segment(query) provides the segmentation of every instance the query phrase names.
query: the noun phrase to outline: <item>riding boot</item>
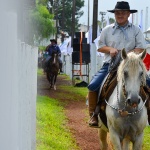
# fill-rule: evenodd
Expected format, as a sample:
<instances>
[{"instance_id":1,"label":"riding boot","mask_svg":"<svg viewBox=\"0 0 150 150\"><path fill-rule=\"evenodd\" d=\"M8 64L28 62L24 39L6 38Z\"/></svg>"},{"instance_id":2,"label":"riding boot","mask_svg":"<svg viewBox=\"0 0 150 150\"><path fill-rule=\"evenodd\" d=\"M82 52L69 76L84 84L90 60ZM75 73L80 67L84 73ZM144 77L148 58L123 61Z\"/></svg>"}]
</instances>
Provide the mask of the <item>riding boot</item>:
<instances>
[{"instance_id":1,"label":"riding boot","mask_svg":"<svg viewBox=\"0 0 150 150\"><path fill-rule=\"evenodd\" d=\"M91 91L89 91L88 96L89 109L89 113L90 117L89 124L90 127L98 127L98 118L97 114L93 113L95 112L95 110L97 103L97 98L98 96L97 92Z\"/></svg>"},{"instance_id":2,"label":"riding boot","mask_svg":"<svg viewBox=\"0 0 150 150\"><path fill-rule=\"evenodd\" d=\"M61 74L63 72L62 69L62 63L59 63L59 67Z\"/></svg>"}]
</instances>

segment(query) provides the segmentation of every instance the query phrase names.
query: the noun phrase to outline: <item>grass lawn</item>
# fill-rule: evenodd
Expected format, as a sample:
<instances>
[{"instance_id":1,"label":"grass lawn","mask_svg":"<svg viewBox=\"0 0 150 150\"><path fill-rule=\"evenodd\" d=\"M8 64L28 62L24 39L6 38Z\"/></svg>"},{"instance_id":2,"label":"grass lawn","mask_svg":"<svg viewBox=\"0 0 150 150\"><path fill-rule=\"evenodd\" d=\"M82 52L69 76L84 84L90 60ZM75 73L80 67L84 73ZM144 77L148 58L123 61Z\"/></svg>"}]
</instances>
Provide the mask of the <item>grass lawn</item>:
<instances>
[{"instance_id":1,"label":"grass lawn","mask_svg":"<svg viewBox=\"0 0 150 150\"><path fill-rule=\"evenodd\" d=\"M36 111L37 115L36 116L37 120L36 137L37 146L36 144L36 150L77 150L79 149L76 145L75 141L72 136L69 130L66 125L66 122L67 120L64 114L63 108L56 99L52 99L48 97L42 96L37 96L37 106Z\"/></svg>"},{"instance_id":2,"label":"grass lawn","mask_svg":"<svg viewBox=\"0 0 150 150\"><path fill-rule=\"evenodd\" d=\"M150 126L147 126L144 130L144 139L143 146L142 150L150 150Z\"/></svg>"}]
</instances>

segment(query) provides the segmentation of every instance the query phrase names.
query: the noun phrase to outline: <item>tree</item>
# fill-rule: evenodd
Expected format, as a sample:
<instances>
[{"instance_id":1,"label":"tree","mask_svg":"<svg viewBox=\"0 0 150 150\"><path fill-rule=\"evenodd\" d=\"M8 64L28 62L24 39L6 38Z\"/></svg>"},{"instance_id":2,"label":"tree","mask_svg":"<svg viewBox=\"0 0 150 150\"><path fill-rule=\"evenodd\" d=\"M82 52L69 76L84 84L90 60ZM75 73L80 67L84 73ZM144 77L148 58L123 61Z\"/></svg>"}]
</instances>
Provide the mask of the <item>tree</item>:
<instances>
[{"instance_id":1,"label":"tree","mask_svg":"<svg viewBox=\"0 0 150 150\"><path fill-rule=\"evenodd\" d=\"M34 35L36 41L40 42L43 38L47 38L51 35L58 32L65 31L71 34L72 28L71 30L72 20L72 0L36 0L36 5L35 9L31 11L30 16L31 29L32 35ZM78 31L79 26L80 26L79 22L79 18L83 15L83 11L80 11L80 10L84 5L84 0L76 0L75 25L75 31ZM57 25L55 25L55 21L57 22L58 20L59 24L59 25L57 29L56 30Z\"/></svg>"},{"instance_id":2,"label":"tree","mask_svg":"<svg viewBox=\"0 0 150 150\"><path fill-rule=\"evenodd\" d=\"M115 22L116 21L112 18L109 18L109 24L111 24ZM104 20L103 25L104 28L107 24L106 20ZM100 28L102 28L102 22L100 20L99 23Z\"/></svg>"},{"instance_id":3,"label":"tree","mask_svg":"<svg viewBox=\"0 0 150 150\"><path fill-rule=\"evenodd\" d=\"M109 18L110 25L111 24L115 22L115 19L113 18Z\"/></svg>"},{"instance_id":4,"label":"tree","mask_svg":"<svg viewBox=\"0 0 150 150\"><path fill-rule=\"evenodd\" d=\"M70 35L72 30L71 28L72 26L71 27L72 21L72 2L74 1L70 0L58 0L58 1L57 5L54 0L53 4L53 8L54 12L53 10L55 16L56 17L54 18L59 20L60 30L65 31L67 31ZM84 0L76 0L76 10L75 15L76 13L75 18L75 31L78 31L79 26L80 26L79 22L79 18L83 15L83 11L79 10L84 6ZM58 12L57 13L56 15L56 8Z\"/></svg>"},{"instance_id":5,"label":"tree","mask_svg":"<svg viewBox=\"0 0 150 150\"><path fill-rule=\"evenodd\" d=\"M54 21L53 19L54 15L49 13L49 12L46 6L43 6L42 3L39 3L38 5L37 3L35 9L31 10L30 14L30 18L31 32L33 33L30 33L34 36L34 40L38 41L39 43L43 38L47 38L51 35L54 34L55 30L54 25Z\"/></svg>"}]
</instances>

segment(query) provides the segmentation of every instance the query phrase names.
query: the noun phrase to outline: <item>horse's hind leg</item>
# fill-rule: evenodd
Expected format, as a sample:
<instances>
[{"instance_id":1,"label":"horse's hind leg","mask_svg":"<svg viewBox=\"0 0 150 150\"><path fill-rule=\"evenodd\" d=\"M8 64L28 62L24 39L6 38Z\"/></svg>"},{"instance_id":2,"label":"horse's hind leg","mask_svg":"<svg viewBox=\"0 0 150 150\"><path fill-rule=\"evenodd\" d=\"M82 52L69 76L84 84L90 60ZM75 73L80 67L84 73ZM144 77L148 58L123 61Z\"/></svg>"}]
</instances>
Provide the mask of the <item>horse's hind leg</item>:
<instances>
[{"instance_id":1,"label":"horse's hind leg","mask_svg":"<svg viewBox=\"0 0 150 150\"><path fill-rule=\"evenodd\" d=\"M100 128L99 131L100 147L100 149L103 150L107 150L108 149L107 138L107 132Z\"/></svg>"}]
</instances>

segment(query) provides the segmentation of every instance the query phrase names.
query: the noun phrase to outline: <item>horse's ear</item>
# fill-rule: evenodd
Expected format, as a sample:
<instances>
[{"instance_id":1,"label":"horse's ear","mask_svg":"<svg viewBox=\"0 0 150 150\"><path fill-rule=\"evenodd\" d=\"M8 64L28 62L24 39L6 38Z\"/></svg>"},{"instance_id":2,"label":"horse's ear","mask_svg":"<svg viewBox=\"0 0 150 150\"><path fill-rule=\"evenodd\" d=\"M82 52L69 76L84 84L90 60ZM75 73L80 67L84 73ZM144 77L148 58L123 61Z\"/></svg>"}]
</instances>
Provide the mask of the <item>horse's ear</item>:
<instances>
[{"instance_id":1,"label":"horse's ear","mask_svg":"<svg viewBox=\"0 0 150 150\"><path fill-rule=\"evenodd\" d=\"M139 53L139 57L143 60L145 58L146 54L146 49L144 49L144 50L140 55Z\"/></svg>"},{"instance_id":2,"label":"horse's ear","mask_svg":"<svg viewBox=\"0 0 150 150\"><path fill-rule=\"evenodd\" d=\"M127 58L127 54L125 50L125 49L126 48L122 49L121 54L122 59L126 59Z\"/></svg>"}]
</instances>

